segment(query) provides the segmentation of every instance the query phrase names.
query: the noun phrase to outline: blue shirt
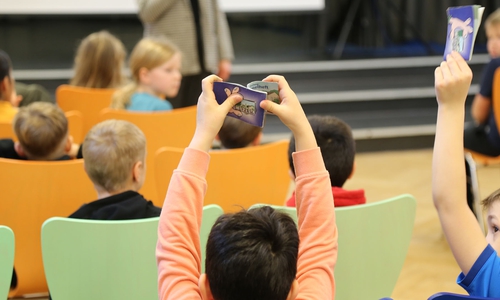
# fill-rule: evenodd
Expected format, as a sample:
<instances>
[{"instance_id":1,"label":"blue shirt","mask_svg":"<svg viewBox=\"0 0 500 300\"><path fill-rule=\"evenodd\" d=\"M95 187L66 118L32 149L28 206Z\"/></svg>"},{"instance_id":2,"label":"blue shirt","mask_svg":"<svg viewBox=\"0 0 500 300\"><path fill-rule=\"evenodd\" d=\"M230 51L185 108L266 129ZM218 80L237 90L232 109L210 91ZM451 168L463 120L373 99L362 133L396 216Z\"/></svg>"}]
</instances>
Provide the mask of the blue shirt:
<instances>
[{"instance_id":1,"label":"blue shirt","mask_svg":"<svg viewBox=\"0 0 500 300\"><path fill-rule=\"evenodd\" d=\"M493 83L494 76L495 72L500 66L500 58L496 58L491 60L485 67L482 74L480 85L480 89L479 94L490 99L493 101L492 95ZM487 137L490 143L496 147L500 149L500 134L498 131L495 118L497 117L493 114L493 109L491 109L487 122L489 129Z\"/></svg>"},{"instance_id":2,"label":"blue shirt","mask_svg":"<svg viewBox=\"0 0 500 300\"><path fill-rule=\"evenodd\" d=\"M489 297L500 298L500 259L497 255L497 253L489 244L478 258L466 276L462 272L457 279L457 283L461 286L472 296Z\"/></svg>"},{"instance_id":3,"label":"blue shirt","mask_svg":"<svg viewBox=\"0 0 500 300\"><path fill-rule=\"evenodd\" d=\"M169 101L158 98L157 97L147 93L134 93L131 98L130 104L127 108L127 110L132 111L140 111L144 112L159 111L166 111L174 109Z\"/></svg>"}]
</instances>

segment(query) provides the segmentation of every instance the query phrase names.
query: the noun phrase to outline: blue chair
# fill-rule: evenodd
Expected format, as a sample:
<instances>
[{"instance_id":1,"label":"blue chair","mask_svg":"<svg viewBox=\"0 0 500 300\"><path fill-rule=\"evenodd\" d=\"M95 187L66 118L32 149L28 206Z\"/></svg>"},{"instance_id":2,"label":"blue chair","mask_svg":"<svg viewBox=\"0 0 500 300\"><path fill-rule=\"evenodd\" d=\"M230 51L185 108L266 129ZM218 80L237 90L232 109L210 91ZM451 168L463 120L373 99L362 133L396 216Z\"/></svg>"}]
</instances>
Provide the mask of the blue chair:
<instances>
[{"instance_id":1,"label":"blue chair","mask_svg":"<svg viewBox=\"0 0 500 300\"><path fill-rule=\"evenodd\" d=\"M435 294L428 298L428 300L488 300L499 299L497 298L481 297L477 296L473 296L458 294L445 292L441 292Z\"/></svg>"},{"instance_id":2,"label":"blue chair","mask_svg":"<svg viewBox=\"0 0 500 300\"><path fill-rule=\"evenodd\" d=\"M12 275L13 274L14 258L15 241L13 232L8 226L0 226L0 299L7 299L11 283Z\"/></svg>"}]
</instances>

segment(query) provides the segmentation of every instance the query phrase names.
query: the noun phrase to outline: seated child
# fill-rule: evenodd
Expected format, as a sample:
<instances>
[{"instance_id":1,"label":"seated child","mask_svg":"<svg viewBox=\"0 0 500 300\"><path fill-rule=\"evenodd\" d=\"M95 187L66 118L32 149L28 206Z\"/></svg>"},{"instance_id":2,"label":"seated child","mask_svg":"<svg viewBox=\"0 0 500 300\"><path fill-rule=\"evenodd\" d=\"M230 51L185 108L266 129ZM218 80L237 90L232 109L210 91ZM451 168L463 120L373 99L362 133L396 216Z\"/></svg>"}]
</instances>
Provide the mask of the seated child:
<instances>
[{"instance_id":1,"label":"seated child","mask_svg":"<svg viewBox=\"0 0 500 300\"><path fill-rule=\"evenodd\" d=\"M105 220L123 220L156 217L160 215L161 209L154 206L152 202L144 199L142 195L138 193L144 182L145 176L145 164L146 142L145 136L139 128L130 122L119 120L107 120L94 126L86 136L82 146L85 170L91 180L98 195L98 200L85 204L70 216L70 218Z\"/></svg>"},{"instance_id":2,"label":"seated child","mask_svg":"<svg viewBox=\"0 0 500 300\"><path fill-rule=\"evenodd\" d=\"M11 61L7 53L1 50L0 51L0 115L0 122L11 122L17 112L17 107L22 99L19 99L16 93L15 86L15 81L12 72L13 70Z\"/></svg>"},{"instance_id":3,"label":"seated child","mask_svg":"<svg viewBox=\"0 0 500 300\"><path fill-rule=\"evenodd\" d=\"M111 107L117 109L126 109L132 111L165 111L173 109L171 103L164 98L175 97L179 90L182 77L180 72L181 68L181 55L177 47L166 40L155 38L143 38L134 48L130 56L129 62L130 70L132 74L132 82L115 92L113 96Z\"/></svg>"},{"instance_id":4,"label":"seated child","mask_svg":"<svg viewBox=\"0 0 500 300\"><path fill-rule=\"evenodd\" d=\"M91 34L82 40L77 50L74 61L74 75L70 82L71 85L90 88L106 88L110 89L122 87L125 82L125 78L122 73L126 55L126 51L122 42L116 37L107 31L103 30Z\"/></svg>"},{"instance_id":5,"label":"seated child","mask_svg":"<svg viewBox=\"0 0 500 300\"><path fill-rule=\"evenodd\" d=\"M337 228L335 222L335 213L329 178L311 128L296 96L283 77L272 75L263 80L278 82L280 91L281 105L265 100L259 106L277 115L295 136L297 152L293 155L295 162L299 232L289 216L266 206L224 215L218 218L211 230L207 243L206 260L206 274L200 274L201 256L199 234L202 216L203 201L207 187L206 179L210 158L209 152L213 141L230 109L243 99L238 94L231 95L221 106L216 102L212 89L214 81L222 81L216 75L210 75L201 82L203 91L198 101L197 129L189 146L185 150L177 168L174 172L168 189L159 224L159 235L156 254L158 266L160 299L210 299L221 300L248 299L271 300L302 299L334 299L335 289L333 273L337 255Z\"/></svg>"},{"instance_id":6,"label":"seated child","mask_svg":"<svg viewBox=\"0 0 500 300\"><path fill-rule=\"evenodd\" d=\"M366 202L364 190L344 190L342 187L347 179L351 178L354 172L355 142L352 135L351 128L344 122L336 117L330 116L313 115L307 118L312 128L318 145L321 151L325 166L330 175L331 188L336 207L365 204ZM294 169L294 164L292 155L295 151L295 138L292 136L290 141L288 153L290 168L293 176L295 176ZM289 200L286 201L286 206L296 207L295 191Z\"/></svg>"},{"instance_id":7,"label":"seated child","mask_svg":"<svg viewBox=\"0 0 500 300\"><path fill-rule=\"evenodd\" d=\"M256 146L260 144L262 137L262 128L257 126L252 125L237 119L230 117L226 117L220 130L215 139L220 141L222 149L229 149L244 148L250 146Z\"/></svg>"},{"instance_id":8,"label":"seated child","mask_svg":"<svg viewBox=\"0 0 500 300\"><path fill-rule=\"evenodd\" d=\"M438 105L438 115L433 157L432 182L433 200L439 216L443 230L455 258L462 272L458 277L457 282L472 296L500 298L500 259L497 254L500 249L499 227L500 223L500 191L496 191L483 202L487 215L488 232L485 240L481 227L467 204L466 197L463 138L465 103L472 78L472 72L468 65L457 52L453 52L435 71L435 86Z\"/></svg>"},{"instance_id":9,"label":"seated child","mask_svg":"<svg viewBox=\"0 0 500 300\"><path fill-rule=\"evenodd\" d=\"M78 145L72 143L72 138L68 132L68 122L63 111L53 104L45 102L36 102L24 107L20 108L14 119L13 123L14 131L18 140L16 143L11 139L0 139L0 157L13 159L36 160L44 161L59 160L67 160L77 156L78 149Z\"/></svg>"},{"instance_id":10,"label":"seated child","mask_svg":"<svg viewBox=\"0 0 500 300\"><path fill-rule=\"evenodd\" d=\"M489 156L496 156L500 155L500 135L496 123L496 117L492 108L492 101L493 81L495 72L500 66L500 8L489 15L485 22L484 26L487 38L487 49L491 59L484 69L481 77L479 93L475 96L471 106L471 114L474 122L466 125L464 133L464 145L467 149Z\"/></svg>"}]
</instances>

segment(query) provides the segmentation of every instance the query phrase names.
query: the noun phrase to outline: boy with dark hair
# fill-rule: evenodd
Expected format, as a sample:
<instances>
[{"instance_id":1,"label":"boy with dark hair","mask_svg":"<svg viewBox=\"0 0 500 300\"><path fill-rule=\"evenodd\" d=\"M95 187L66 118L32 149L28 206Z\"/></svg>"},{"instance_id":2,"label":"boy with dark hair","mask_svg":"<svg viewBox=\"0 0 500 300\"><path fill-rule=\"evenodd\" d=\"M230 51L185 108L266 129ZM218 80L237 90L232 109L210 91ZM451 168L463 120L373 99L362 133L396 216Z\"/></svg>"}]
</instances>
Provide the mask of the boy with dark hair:
<instances>
[{"instance_id":1,"label":"boy with dark hair","mask_svg":"<svg viewBox=\"0 0 500 300\"><path fill-rule=\"evenodd\" d=\"M232 117L226 117L220 130L216 137L216 140L219 140L221 144L221 148L226 149L231 149L244 148L250 146L256 146L260 144L262 137L262 128L257 126L252 125Z\"/></svg>"},{"instance_id":2,"label":"boy with dark hair","mask_svg":"<svg viewBox=\"0 0 500 300\"><path fill-rule=\"evenodd\" d=\"M209 152L212 142L229 110L243 99L238 94L232 95L221 105L216 102L213 90L213 81L223 81L213 74L202 81L203 91L198 101L197 127L190 145L185 150L178 167L174 172L167 193L160 219L157 258L159 274L159 299L181 299L250 300L334 299L335 291L333 272L337 255L337 230L335 222L335 214L328 173L325 168L311 128L296 96L282 76L270 75L264 81L278 82L281 101L280 105L267 100L260 103L261 108L276 114L295 136L297 151L294 155L297 191L298 233L296 226L290 217L267 206L221 216L212 228L207 244L206 274L200 274L201 262L199 232L201 224L203 200L207 186L205 178L210 160Z\"/></svg>"},{"instance_id":3,"label":"boy with dark hair","mask_svg":"<svg viewBox=\"0 0 500 300\"><path fill-rule=\"evenodd\" d=\"M364 190L346 190L342 188L347 179L351 178L354 172L355 142L352 135L351 128L344 122L336 117L325 115L311 115L308 119L316 139L316 141L321 151L325 166L330 175L330 179L335 206L337 207L362 204L366 203ZM292 154L295 150L295 139L292 135L289 146L288 153L290 168L293 176L295 176ZM286 203L286 206L296 207L295 195L295 191Z\"/></svg>"},{"instance_id":4,"label":"boy with dark hair","mask_svg":"<svg viewBox=\"0 0 500 300\"><path fill-rule=\"evenodd\" d=\"M457 52L453 52L435 71L435 86L438 105L438 114L433 156L432 182L433 198L441 223L445 235L455 258L462 272L457 279L457 283L463 287L470 295L483 297L500 298L500 259L497 254L500 249L499 229L500 225L500 202L498 191L491 195L487 200L483 201L487 214L488 233L485 239L481 228L467 204L465 183L466 175L463 161L464 157L463 136L465 108L465 103L472 78L471 70L465 61Z\"/></svg>"},{"instance_id":5,"label":"boy with dark hair","mask_svg":"<svg viewBox=\"0 0 500 300\"><path fill-rule=\"evenodd\" d=\"M20 101L17 96L15 88L15 82L14 78L12 74L12 64L10 58L6 52L0 50L0 121L5 122L10 122L14 117L17 112L17 107ZM12 104L16 104L15 106Z\"/></svg>"}]
</instances>

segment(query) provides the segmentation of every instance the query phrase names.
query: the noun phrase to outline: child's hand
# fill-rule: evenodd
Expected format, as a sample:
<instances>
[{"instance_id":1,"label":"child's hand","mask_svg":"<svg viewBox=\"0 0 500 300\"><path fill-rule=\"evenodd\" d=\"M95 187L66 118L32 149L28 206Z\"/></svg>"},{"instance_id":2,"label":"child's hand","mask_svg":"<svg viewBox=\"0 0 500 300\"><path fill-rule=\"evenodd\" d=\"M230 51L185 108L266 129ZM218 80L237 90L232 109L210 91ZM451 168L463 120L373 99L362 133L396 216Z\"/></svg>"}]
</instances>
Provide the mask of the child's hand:
<instances>
[{"instance_id":1,"label":"child's hand","mask_svg":"<svg viewBox=\"0 0 500 300\"><path fill-rule=\"evenodd\" d=\"M435 69L435 87L437 100L439 105L464 105L472 79L472 71L461 55L454 51L449 55L447 56L447 60L442 62L440 66Z\"/></svg>"},{"instance_id":2,"label":"child's hand","mask_svg":"<svg viewBox=\"0 0 500 300\"><path fill-rule=\"evenodd\" d=\"M213 83L217 81L222 81L222 79L214 75L211 75L202 80L202 93L198 99L197 110L197 124L195 133L189 147L198 149L204 151L210 150L213 141L220 129L226 116L233 106L243 100L242 96L238 93L230 95L223 103L219 105L216 100L213 90Z\"/></svg>"},{"instance_id":3,"label":"child's hand","mask_svg":"<svg viewBox=\"0 0 500 300\"><path fill-rule=\"evenodd\" d=\"M269 82L278 82L279 96L281 100L281 104L277 104L268 100L261 101L260 107L278 116L283 123L293 132L297 129L301 128L303 124L309 124L309 123L305 114L295 93L291 89L283 76L271 75L262 80Z\"/></svg>"},{"instance_id":4,"label":"child's hand","mask_svg":"<svg viewBox=\"0 0 500 300\"><path fill-rule=\"evenodd\" d=\"M296 143L296 151L299 151L312 148L317 146L315 138L308 120L295 93L291 89L283 76L271 75L262 80L269 82L278 82L279 96L281 100L280 105L269 100L265 100L260 103L260 107L278 116L283 123L291 130L295 137Z\"/></svg>"}]
</instances>

